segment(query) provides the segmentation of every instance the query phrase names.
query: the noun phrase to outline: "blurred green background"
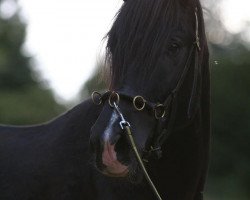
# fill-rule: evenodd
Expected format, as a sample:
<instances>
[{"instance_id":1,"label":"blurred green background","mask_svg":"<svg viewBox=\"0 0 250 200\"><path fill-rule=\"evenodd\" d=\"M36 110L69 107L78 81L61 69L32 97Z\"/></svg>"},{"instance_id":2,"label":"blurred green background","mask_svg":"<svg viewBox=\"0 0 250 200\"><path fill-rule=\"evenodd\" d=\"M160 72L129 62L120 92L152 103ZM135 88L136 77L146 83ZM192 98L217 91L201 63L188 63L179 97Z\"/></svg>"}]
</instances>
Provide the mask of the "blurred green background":
<instances>
[{"instance_id":1,"label":"blurred green background","mask_svg":"<svg viewBox=\"0 0 250 200\"><path fill-rule=\"evenodd\" d=\"M241 33L235 34L230 33L223 29L219 14L214 5L220 1L211 1L206 4L205 16L208 36L210 44L211 59L212 113L212 125L211 160L206 192L206 200L250 200L250 89L250 44L243 37L246 31L250 27L246 27ZM0 17L0 124L26 125L40 123L50 120L66 110L68 106L59 104L55 99L52 91L44 80L42 80L38 72L34 70L34 64L33 59L25 54L22 48L25 40L26 32L26 26L20 19L18 11L14 16L7 18ZM96 64L96 70L83 87L81 93L82 99L88 97L93 90L105 88L104 82L100 82L100 67L104 64L100 62Z\"/></svg>"}]
</instances>

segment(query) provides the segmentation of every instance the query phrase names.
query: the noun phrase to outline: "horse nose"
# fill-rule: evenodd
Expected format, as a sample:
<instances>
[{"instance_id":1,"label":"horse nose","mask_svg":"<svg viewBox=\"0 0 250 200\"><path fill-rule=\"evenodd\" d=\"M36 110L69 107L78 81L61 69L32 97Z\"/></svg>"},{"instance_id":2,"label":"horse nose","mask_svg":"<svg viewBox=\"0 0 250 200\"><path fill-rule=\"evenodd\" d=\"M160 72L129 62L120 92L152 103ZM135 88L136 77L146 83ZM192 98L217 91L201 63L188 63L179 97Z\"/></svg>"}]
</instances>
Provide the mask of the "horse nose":
<instances>
[{"instance_id":1,"label":"horse nose","mask_svg":"<svg viewBox=\"0 0 250 200\"><path fill-rule=\"evenodd\" d=\"M118 141L121 136L123 132L119 124L120 120L119 117L115 111L113 111L110 117L109 121L107 125L103 131L102 136L103 143L111 143L109 144L113 145Z\"/></svg>"},{"instance_id":2,"label":"horse nose","mask_svg":"<svg viewBox=\"0 0 250 200\"><path fill-rule=\"evenodd\" d=\"M90 147L90 150L95 153L96 152L96 148L98 145L98 139L96 135L97 134L93 134L93 132L90 137L89 143Z\"/></svg>"},{"instance_id":3,"label":"horse nose","mask_svg":"<svg viewBox=\"0 0 250 200\"><path fill-rule=\"evenodd\" d=\"M123 133L124 133L122 129L119 124L120 120L118 115L114 111L108 120L103 118L101 115L97 121L91 129L90 148L94 156L96 165L103 173L108 175L115 174L121 176L127 174L128 167L122 164L121 160L125 160L121 156L125 148L124 148L123 142L126 137ZM107 123L103 123L105 119Z\"/></svg>"},{"instance_id":4,"label":"horse nose","mask_svg":"<svg viewBox=\"0 0 250 200\"><path fill-rule=\"evenodd\" d=\"M91 130L90 143L91 151L92 149L95 153L97 146L99 149L103 149L103 145L106 143L108 143L112 145L115 145L120 138L123 133L123 131L120 126L119 123L119 116L115 113L117 112L112 112L112 113L107 120L107 116L105 113L103 116L99 116L98 120L96 122L92 127Z\"/></svg>"},{"instance_id":5,"label":"horse nose","mask_svg":"<svg viewBox=\"0 0 250 200\"><path fill-rule=\"evenodd\" d=\"M101 151L102 147L101 147L102 142L101 138L102 138L101 134L104 128L101 123L100 125L98 122L98 124L94 124L91 129L90 140L89 138L90 150L94 153L99 153L97 152Z\"/></svg>"}]
</instances>

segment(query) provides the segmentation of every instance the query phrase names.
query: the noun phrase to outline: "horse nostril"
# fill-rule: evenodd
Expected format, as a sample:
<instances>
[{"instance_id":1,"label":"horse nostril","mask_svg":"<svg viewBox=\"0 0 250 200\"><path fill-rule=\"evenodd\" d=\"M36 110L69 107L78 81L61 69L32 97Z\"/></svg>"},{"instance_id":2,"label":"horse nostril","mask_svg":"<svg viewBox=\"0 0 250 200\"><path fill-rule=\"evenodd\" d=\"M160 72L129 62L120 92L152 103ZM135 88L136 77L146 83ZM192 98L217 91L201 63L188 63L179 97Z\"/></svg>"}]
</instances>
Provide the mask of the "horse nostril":
<instances>
[{"instance_id":1,"label":"horse nostril","mask_svg":"<svg viewBox=\"0 0 250 200\"><path fill-rule=\"evenodd\" d=\"M116 143L115 144L115 150L117 153L117 160L118 160L122 163L126 165L128 165L130 160L129 155L130 155L129 151L130 153L130 146L125 135L120 135L120 136Z\"/></svg>"},{"instance_id":2,"label":"horse nostril","mask_svg":"<svg viewBox=\"0 0 250 200\"><path fill-rule=\"evenodd\" d=\"M122 135L119 133L118 133L114 135L110 138L109 137L109 141L108 141L111 145L115 145L120 139Z\"/></svg>"}]
</instances>

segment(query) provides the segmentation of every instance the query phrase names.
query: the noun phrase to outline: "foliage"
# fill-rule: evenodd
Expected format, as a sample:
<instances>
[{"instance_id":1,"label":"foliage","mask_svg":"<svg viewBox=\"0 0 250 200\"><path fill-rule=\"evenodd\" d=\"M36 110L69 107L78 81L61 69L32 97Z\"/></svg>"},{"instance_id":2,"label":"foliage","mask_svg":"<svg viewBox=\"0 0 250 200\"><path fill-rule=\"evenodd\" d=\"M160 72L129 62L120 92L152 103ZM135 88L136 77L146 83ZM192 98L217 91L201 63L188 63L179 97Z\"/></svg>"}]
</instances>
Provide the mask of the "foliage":
<instances>
[{"instance_id":1,"label":"foliage","mask_svg":"<svg viewBox=\"0 0 250 200\"><path fill-rule=\"evenodd\" d=\"M52 92L44 87L44 84L37 80L38 75L32 70L32 58L26 55L22 50L25 39L26 31L26 26L20 19L18 12L8 19L0 17L0 98L0 123L20 125L23 124L29 124L40 123L48 120L60 113L64 108L55 102Z\"/></svg>"},{"instance_id":2,"label":"foliage","mask_svg":"<svg viewBox=\"0 0 250 200\"><path fill-rule=\"evenodd\" d=\"M30 67L30 58L23 55L22 50L22 46L24 42L25 34L25 28L24 24L22 24L17 15L16 15L9 19L0 19L0 90L6 89L7 90L20 89L30 85L38 85L32 78L32 73Z\"/></svg>"},{"instance_id":3,"label":"foliage","mask_svg":"<svg viewBox=\"0 0 250 200\"><path fill-rule=\"evenodd\" d=\"M107 86L104 75L102 75L106 73L104 72L106 67L105 64L104 60L103 62L98 62L97 64L94 72L86 82L83 87L81 91L81 95L83 99L85 99L89 97L93 91L103 91L107 90L108 87Z\"/></svg>"},{"instance_id":4,"label":"foliage","mask_svg":"<svg viewBox=\"0 0 250 200\"><path fill-rule=\"evenodd\" d=\"M31 87L21 91L17 91L13 92L7 91L1 91L0 108L0 123L20 125L25 124L25 125L30 124L34 124L44 122L53 118L59 113L63 111L63 109L55 103L53 96L50 90L43 89L39 89L36 87Z\"/></svg>"},{"instance_id":5,"label":"foliage","mask_svg":"<svg viewBox=\"0 0 250 200\"><path fill-rule=\"evenodd\" d=\"M249 133L250 127L249 121L250 117L250 94L249 89L250 81L249 77L250 71L249 64L250 66L250 52L246 48L239 44L233 44L225 49L218 46L213 46L212 51L212 57L218 64L211 67L212 77L212 150L211 163L209 177L209 187L210 193L214 194L212 199L217 200L228 199L226 200L242 199L240 200L250 199L250 193L249 189L250 181L250 162L249 155L250 149L249 145L250 137Z\"/></svg>"}]
</instances>

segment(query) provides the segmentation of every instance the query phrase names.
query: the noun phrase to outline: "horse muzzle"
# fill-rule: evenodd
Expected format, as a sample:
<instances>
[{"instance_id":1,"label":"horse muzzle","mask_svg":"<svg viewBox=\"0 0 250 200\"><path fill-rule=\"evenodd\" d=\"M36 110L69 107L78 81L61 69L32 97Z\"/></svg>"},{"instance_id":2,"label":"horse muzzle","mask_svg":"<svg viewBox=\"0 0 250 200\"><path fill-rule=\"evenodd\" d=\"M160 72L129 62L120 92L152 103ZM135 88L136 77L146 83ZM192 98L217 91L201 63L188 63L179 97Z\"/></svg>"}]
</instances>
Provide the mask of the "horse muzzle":
<instances>
[{"instance_id":1,"label":"horse muzzle","mask_svg":"<svg viewBox=\"0 0 250 200\"><path fill-rule=\"evenodd\" d=\"M121 163L117 158L117 154L115 150L115 145L111 145L110 143L106 142L105 142L102 154L102 162L105 167L102 171L103 174L108 176L115 177L125 177L127 176L129 171L127 166Z\"/></svg>"}]
</instances>

